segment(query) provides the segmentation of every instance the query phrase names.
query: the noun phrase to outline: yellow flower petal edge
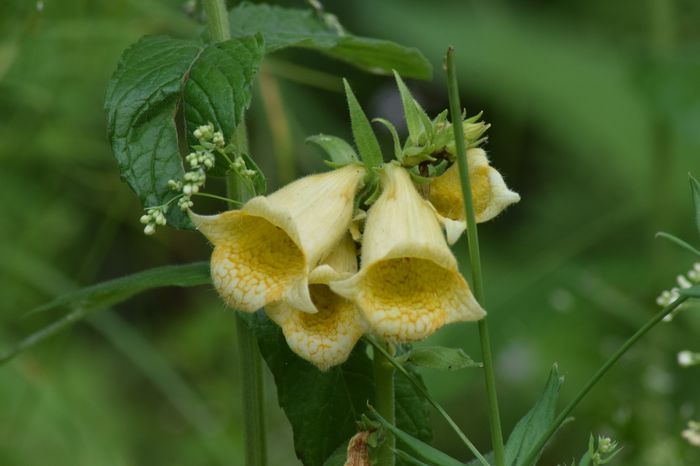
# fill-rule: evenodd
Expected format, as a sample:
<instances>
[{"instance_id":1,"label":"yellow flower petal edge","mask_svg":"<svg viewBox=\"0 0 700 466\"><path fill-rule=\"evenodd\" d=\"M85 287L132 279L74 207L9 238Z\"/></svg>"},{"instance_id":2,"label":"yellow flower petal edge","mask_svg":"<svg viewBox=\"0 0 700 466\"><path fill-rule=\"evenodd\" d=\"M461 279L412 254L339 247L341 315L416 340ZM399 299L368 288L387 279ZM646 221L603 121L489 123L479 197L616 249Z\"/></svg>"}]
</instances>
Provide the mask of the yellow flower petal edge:
<instances>
[{"instance_id":1,"label":"yellow flower petal edge","mask_svg":"<svg viewBox=\"0 0 700 466\"><path fill-rule=\"evenodd\" d=\"M508 188L499 172L490 165L485 152L479 148L467 150L467 157L472 195L477 223L485 222L495 217L511 204L519 202L520 196ZM464 221L465 217L464 206L460 182L458 165L455 163L441 175L433 179L430 185L429 199L441 216L451 220Z\"/></svg>"},{"instance_id":2,"label":"yellow flower petal edge","mask_svg":"<svg viewBox=\"0 0 700 466\"><path fill-rule=\"evenodd\" d=\"M342 363L347 359L358 340L366 332L366 325L359 311L352 301L346 299L333 292L328 285L330 281L345 278L357 271L357 261L354 243L348 234L341 242L323 264L316 268L309 276L309 293L319 313L309 314L301 311L284 301L269 304L265 309L267 315L281 327L290 349L322 370L326 370L331 367Z\"/></svg>"},{"instance_id":3,"label":"yellow flower petal edge","mask_svg":"<svg viewBox=\"0 0 700 466\"><path fill-rule=\"evenodd\" d=\"M348 229L352 219L354 195L365 172L361 166L349 165L340 169L299 179L266 197L259 196L248 201L241 209L211 216L202 216L189 212L194 225L215 245L211 260L212 279L217 290L229 306L248 312L253 312L271 302L283 299L302 311L312 313L317 311L309 293L308 275L342 238Z\"/></svg>"},{"instance_id":4,"label":"yellow flower petal edge","mask_svg":"<svg viewBox=\"0 0 700 466\"><path fill-rule=\"evenodd\" d=\"M374 332L383 338L395 342L415 341L425 338L443 325L451 322L479 320L485 316L485 312L475 300L465 280L459 272L456 261L446 242L434 210L417 192L406 169L388 163L382 172L383 192L368 212L363 238L361 271L351 278L330 283L331 289L339 294L355 301Z\"/></svg>"}]
</instances>

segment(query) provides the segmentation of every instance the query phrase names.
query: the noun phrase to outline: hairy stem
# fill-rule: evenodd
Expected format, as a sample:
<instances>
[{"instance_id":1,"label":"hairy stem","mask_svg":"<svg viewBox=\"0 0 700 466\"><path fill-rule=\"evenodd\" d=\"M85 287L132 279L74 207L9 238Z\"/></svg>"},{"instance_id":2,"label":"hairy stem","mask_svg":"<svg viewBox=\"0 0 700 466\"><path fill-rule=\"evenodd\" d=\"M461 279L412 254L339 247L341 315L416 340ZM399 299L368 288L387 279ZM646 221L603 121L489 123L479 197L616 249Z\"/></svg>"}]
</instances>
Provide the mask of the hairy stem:
<instances>
[{"instance_id":1,"label":"hairy stem","mask_svg":"<svg viewBox=\"0 0 700 466\"><path fill-rule=\"evenodd\" d=\"M454 49L450 47L447 53L446 61L451 120L454 128L457 160L467 222L468 250L471 266L474 296L481 306L485 306L483 282L477 226L468 171L464 138L462 115L454 59ZM497 395L490 340L487 319L483 318L478 323L489 409L489 418L494 457L496 466L503 466L505 462L505 453Z\"/></svg>"},{"instance_id":2,"label":"hairy stem","mask_svg":"<svg viewBox=\"0 0 700 466\"><path fill-rule=\"evenodd\" d=\"M204 0L204 7L207 17L208 26L211 36L213 42L221 42L230 39L230 33L225 2L224 0Z\"/></svg>"},{"instance_id":3,"label":"hairy stem","mask_svg":"<svg viewBox=\"0 0 700 466\"><path fill-rule=\"evenodd\" d=\"M376 408L380 415L386 419L390 424L395 424L394 373L394 367L384 354L390 355L391 346L387 343L385 353L375 350L373 354L373 359L376 399ZM389 466L393 466L395 463L394 451L395 447L395 438L393 434L387 431L385 440L380 447L378 455L378 464Z\"/></svg>"},{"instance_id":4,"label":"hairy stem","mask_svg":"<svg viewBox=\"0 0 700 466\"><path fill-rule=\"evenodd\" d=\"M675 310L679 306L689 298L686 296L682 296L673 303L663 309L653 317L627 340L601 367L578 393L570 403L565 407L538 441L532 449L523 464L528 465L532 464L540 451L551 437L555 433L568 417L573 410L585 396L620 358L642 337L665 317Z\"/></svg>"}]
</instances>

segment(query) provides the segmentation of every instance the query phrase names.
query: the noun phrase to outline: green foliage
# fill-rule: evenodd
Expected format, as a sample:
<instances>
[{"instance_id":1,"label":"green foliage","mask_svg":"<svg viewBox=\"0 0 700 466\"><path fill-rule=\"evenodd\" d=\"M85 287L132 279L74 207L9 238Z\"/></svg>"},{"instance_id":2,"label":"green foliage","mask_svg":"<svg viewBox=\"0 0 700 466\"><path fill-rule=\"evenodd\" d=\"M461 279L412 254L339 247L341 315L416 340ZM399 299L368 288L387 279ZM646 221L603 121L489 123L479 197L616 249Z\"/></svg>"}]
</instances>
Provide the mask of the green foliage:
<instances>
[{"instance_id":1,"label":"green foliage","mask_svg":"<svg viewBox=\"0 0 700 466\"><path fill-rule=\"evenodd\" d=\"M689 288L680 288L678 291L680 295L688 296L694 298L700 298L700 285L696 285Z\"/></svg>"},{"instance_id":2,"label":"green foliage","mask_svg":"<svg viewBox=\"0 0 700 466\"><path fill-rule=\"evenodd\" d=\"M348 62L367 71L389 74L393 68L406 76L428 80L432 74L432 66L417 49L402 46L390 41L359 37L339 31L321 21L312 10L293 9L262 4L257 5L244 2L231 10L230 14L231 36L243 36L261 32L265 39L267 53L288 47L298 47L314 49L332 57Z\"/></svg>"},{"instance_id":3,"label":"green foliage","mask_svg":"<svg viewBox=\"0 0 700 466\"><path fill-rule=\"evenodd\" d=\"M427 462L436 466L464 466L464 464L439 450L420 440L412 436L390 423L379 414L376 410L372 409L372 416L380 422L384 428L391 432L404 447L410 451L414 457L421 461Z\"/></svg>"},{"instance_id":4,"label":"green foliage","mask_svg":"<svg viewBox=\"0 0 700 466\"><path fill-rule=\"evenodd\" d=\"M403 375L395 372L394 377L395 403L395 409L396 425L400 427L403 431L420 440L427 443L432 441L432 434L430 414L430 405L426 399L418 392L410 380ZM425 386L421 377L417 370L408 367L409 374L410 372L415 379L425 390ZM402 448L402 441L399 440L397 447Z\"/></svg>"},{"instance_id":5,"label":"green foliage","mask_svg":"<svg viewBox=\"0 0 700 466\"><path fill-rule=\"evenodd\" d=\"M420 107L415 100L402 79L398 73L394 72L395 79L400 93L406 123L408 130L410 143L414 145L418 144L420 136L426 131L429 131L433 128L431 123L424 130L425 119L421 111Z\"/></svg>"},{"instance_id":6,"label":"green foliage","mask_svg":"<svg viewBox=\"0 0 700 466\"><path fill-rule=\"evenodd\" d=\"M543 392L540 398L530 411L517 423L507 441L505 446L506 450L506 465L511 466L530 466L523 463L530 454L533 447L547 430L554 419L559 392L564 380L559 374L558 368L555 364L551 370ZM536 459L540 456L541 452L537 452Z\"/></svg>"},{"instance_id":7,"label":"green foliage","mask_svg":"<svg viewBox=\"0 0 700 466\"><path fill-rule=\"evenodd\" d=\"M150 36L142 39L125 51L109 84L105 104L108 115L108 131L114 154L117 159L122 177L147 207L165 204L175 195L168 186L169 179L180 180L184 174L177 128L177 116L180 111L184 116L184 130L190 132L198 125L210 122L227 137L231 137L251 99L250 86L262 59L263 43L259 37L242 37L209 46L198 41L175 39L164 36ZM188 217L178 209L168 209L167 221L176 228L191 227Z\"/></svg>"},{"instance_id":8,"label":"green foliage","mask_svg":"<svg viewBox=\"0 0 700 466\"><path fill-rule=\"evenodd\" d=\"M93 310L106 308L126 300L139 293L152 289L170 286L183 287L197 286L211 283L208 263L200 262L186 265L159 267L84 288L63 295L33 310L31 314L49 311L63 307L69 307L73 309L70 313L27 337L8 351L0 354L0 364L5 363L21 352L33 347L38 343L84 318Z\"/></svg>"},{"instance_id":9,"label":"green foliage","mask_svg":"<svg viewBox=\"0 0 700 466\"><path fill-rule=\"evenodd\" d=\"M307 142L311 142L319 146L327 153L330 158L331 163L335 166L342 166L359 161L358 156L352 146L342 139L331 135L319 134L307 138Z\"/></svg>"},{"instance_id":10,"label":"green foliage","mask_svg":"<svg viewBox=\"0 0 700 466\"><path fill-rule=\"evenodd\" d=\"M279 327L270 321L262 312L246 315L246 321L258 340L262 356L274 376L279 404L285 412L294 433L294 443L297 456L307 466L321 466L341 444L349 439L356 431L355 422L366 408L367 402L374 398L374 386L371 363L362 343L357 346L346 363L323 372L294 354L289 348Z\"/></svg>"},{"instance_id":11,"label":"green foliage","mask_svg":"<svg viewBox=\"0 0 700 466\"><path fill-rule=\"evenodd\" d=\"M361 158L367 169L371 173L373 169L381 166L383 162L381 150L375 134L367 117L356 98L348 82L343 80L349 111L353 136Z\"/></svg>"},{"instance_id":12,"label":"green foliage","mask_svg":"<svg viewBox=\"0 0 700 466\"><path fill-rule=\"evenodd\" d=\"M399 362L412 364L418 366L445 371L454 371L470 367L480 367L483 365L474 361L460 348L452 348L437 346L428 346L415 348L396 358Z\"/></svg>"},{"instance_id":13,"label":"green foliage","mask_svg":"<svg viewBox=\"0 0 700 466\"><path fill-rule=\"evenodd\" d=\"M664 232L657 232L656 237L665 239L675 244L681 248L696 255L700 256L700 251L685 241L681 239L674 235Z\"/></svg>"}]
</instances>

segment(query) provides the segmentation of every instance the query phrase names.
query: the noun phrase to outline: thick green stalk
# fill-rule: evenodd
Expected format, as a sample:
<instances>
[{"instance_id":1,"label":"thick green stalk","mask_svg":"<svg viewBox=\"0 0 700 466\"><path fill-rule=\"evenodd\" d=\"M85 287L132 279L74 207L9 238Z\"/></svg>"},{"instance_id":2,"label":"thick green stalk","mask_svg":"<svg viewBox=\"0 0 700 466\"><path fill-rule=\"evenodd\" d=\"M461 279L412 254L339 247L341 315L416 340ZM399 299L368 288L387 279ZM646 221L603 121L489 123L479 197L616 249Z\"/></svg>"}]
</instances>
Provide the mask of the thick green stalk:
<instances>
[{"instance_id":1,"label":"thick green stalk","mask_svg":"<svg viewBox=\"0 0 700 466\"><path fill-rule=\"evenodd\" d=\"M481 306L485 306L483 282L476 218L473 203L466 156L463 127L462 114L454 61L454 49L450 47L447 53L446 61L451 120L454 130L458 166L467 222L468 252L470 257L474 296ZM503 466L505 462L505 453L496 388L492 354L487 319L485 318L478 322L486 386L488 399L490 428L496 466Z\"/></svg>"},{"instance_id":2,"label":"thick green stalk","mask_svg":"<svg viewBox=\"0 0 700 466\"><path fill-rule=\"evenodd\" d=\"M375 346L373 357L376 401L375 399L376 408L380 415L386 419L390 424L395 424L394 374L394 367L381 351L377 351ZM386 433L387 437L381 446L378 453L378 464L385 466L394 466L395 462L395 438L393 434L387 431ZM388 343L386 347L389 352L392 349Z\"/></svg>"},{"instance_id":3,"label":"thick green stalk","mask_svg":"<svg viewBox=\"0 0 700 466\"><path fill-rule=\"evenodd\" d=\"M236 313L237 342L239 358L242 375L243 406L246 446L245 450L246 466L266 466L266 447L264 401L263 397L264 393L261 358L259 348L256 340L239 313ZM207 15L210 34L213 42L220 42L230 39L230 33L227 14L224 0L204 0L204 7ZM244 201L234 175L227 178L227 194L229 198ZM241 150L247 151L247 137L244 123L240 123L233 138Z\"/></svg>"},{"instance_id":4,"label":"thick green stalk","mask_svg":"<svg viewBox=\"0 0 700 466\"><path fill-rule=\"evenodd\" d=\"M207 17L208 28L213 42L221 42L230 39L230 32L227 12L224 0L204 0L204 7Z\"/></svg>"},{"instance_id":5,"label":"thick green stalk","mask_svg":"<svg viewBox=\"0 0 700 466\"><path fill-rule=\"evenodd\" d=\"M551 437L568 417L573 410L585 396L618 360L642 337L665 317L675 310L679 306L689 298L686 296L682 296L673 303L663 309L658 313L628 339L601 367L591 378L568 405L560 413L530 452L527 458L522 464L527 465L533 464L540 451Z\"/></svg>"}]
</instances>

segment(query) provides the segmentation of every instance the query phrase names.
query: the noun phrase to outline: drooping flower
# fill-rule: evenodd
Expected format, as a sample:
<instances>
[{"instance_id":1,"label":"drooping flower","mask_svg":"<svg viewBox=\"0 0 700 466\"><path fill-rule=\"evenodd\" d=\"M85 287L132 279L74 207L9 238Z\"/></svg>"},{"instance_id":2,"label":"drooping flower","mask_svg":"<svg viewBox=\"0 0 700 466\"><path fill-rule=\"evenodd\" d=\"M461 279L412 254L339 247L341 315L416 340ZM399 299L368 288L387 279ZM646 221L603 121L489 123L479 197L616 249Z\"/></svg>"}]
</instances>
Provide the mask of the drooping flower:
<instances>
[{"instance_id":1,"label":"drooping flower","mask_svg":"<svg viewBox=\"0 0 700 466\"><path fill-rule=\"evenodd\" d=\"M445 323L478 320L486 314L475 300L466 282L458 270L457 263L445 240L433 208L417 192L407 171L393 164L386 164L381 175L383 190L381 195L368 211L363 238L361 268L357 274L345 280L333 282L329 285L333 291L355 302L375 333L389 341L412 341L426 338Z\"/></svg>"},{"instance_id":2,"label":"drooping flower","mask_svg":"<svg viewBox=\"0 0 700 466\"><path fill-rule=\"evenodd\" d=\"M468 164L472 197L477 223L485 222L495 217L511 204L519 202L520 196L508 188L499 172L491 166L484 151L478 147L467 151L466 157ZM461 188L458 165L455 161L443 174L434 178L430 184L429 191L429 199L440 215L448 219L464 222L465 218L464 203Z\"/></svg>"},{"instance_id":3,"label":"drooping flower","mask_svg":"<svg viewBox=\"0 0 700 466\"><path fill-rule=\"evenodd\" d=\"M309 292L308 275L342 238L347 231L352 220L354 195L366 170L358 165L348 165L342 168L325 173L304 177L267 196L258 196L247 202L241 209L210 216L190 215L194 224L214 245L211 261L211 270L213 282L218 292L231 307L251 313L269 303L283 299L297 310L313 313L317 311Z\"/></svg>"},{"instance_id":4,"label":"drooping flower","mask_svg":"<svg viewBox=\"0 0 700 466\"><path fill-rule=\"evenodd\" d=\"M359 311L353 302L333 292L327 285L332 281L351 277L357 270L357 258L354 242L347 233L328 258L309 275L309 291L312 301L318 310L314 315L296 309L284 300L269 304L265 309L267 315L281 327L290 349L322 370L343 363L348 357L358 340L366 332L366 325Z\"/></svg>"}]
</instances>

